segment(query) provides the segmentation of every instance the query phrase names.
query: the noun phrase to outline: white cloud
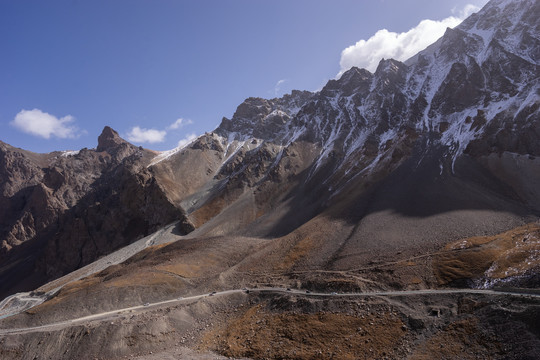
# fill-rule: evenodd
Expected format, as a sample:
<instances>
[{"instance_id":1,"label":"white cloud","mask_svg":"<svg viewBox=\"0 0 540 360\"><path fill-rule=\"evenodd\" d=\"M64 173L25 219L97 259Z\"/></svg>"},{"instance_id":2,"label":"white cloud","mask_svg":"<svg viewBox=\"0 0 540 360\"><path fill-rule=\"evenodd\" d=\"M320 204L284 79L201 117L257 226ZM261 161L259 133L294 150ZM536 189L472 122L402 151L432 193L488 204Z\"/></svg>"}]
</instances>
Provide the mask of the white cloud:
<instances>
[{"instance_id":1,"label":"white cloud","mask_svg":"<svg viewBox=\"0 0 540 360\"><path fill-rule=\"evenodd\" d=\"M59 118L55 116L37 109L31 110L21 110L10 124L22 131L29 134L47 139L54 137L65 139L66 138L78 138L78 127L70 125L76 120L73 116L69 115Z\"/></svg>"},{"instance_id":2,"label":"white cloud","mask_svg":"<svg viewBox=\"0 0 540 360\"><path fill-rule=\"evenodd\" d=\"M460 11L458 16L451 16L439 21L426 19L421 21L417 26L406 32L398 33L389 31L385 29L380 30L367 40L360 40L354 45L348 47L342 51L340 62L340 71L338 77L345 71L354 66L366 69L373 72L382 58L392 58L401 61L406 60L436 41L443 35L447 27L452 28L456 26L468 16L472 13L478 11L479 7L469 4ZM451 12L456 13L455 9Z\"/></svg>"},{"instance_id":3,"label":"white cloud","mask_svg":"<svg viewBox=\"0 0 540 360\"><path fill-rule=\"evenodd\" d=\"M147 129L141 128L138 126L134 126L127 135L128 140L137 143L154 143L163 142L167 133L166 131L162 131L154 129Z\"/></svg>"},{"instance_id":4,"label":"white cloud","mask_svg":"<svg viewBox=\"0 0 540 360\"><path fill-rule=\"evenodd\" d=\"M282 85L289 80L286 79L282 79L278 81L274 87L274 96L278 96L278 92L279 93L281 89L281 85Z\"/></svg>"},{"instance_id":5,"label":"white cloud","mask_svg":"<svg viewBox=\"0 0 540 360\"><path fill-rule=\"evenodd\" d=\"M183 126L193 124L193 121L189 119L178 118L178 119L168 126L163 130L151 129L142 128L138 126L133 127L127 134L127 139L132 142L137 143L158 143L164 141L168 131L172 130L176 130L182 128ZM181 142L189 138L191 140L193 139L188 137L184 138Z\"/></svg>"},{"instance_id":6,"label":"white cloud","mask_svg":"<svg viewBox=\"0 0 540 360\"><path fill-rule=\"evenodd\" d=\"M460 10L456 8L452 8L452 14L456 14L457 13L459 18L463 20L475 12L477 12L482 7L475 5L471 4L467 4L464 8ZM482 6L486 4L488 0L483 0L482 2Z\"/></svg>"},{"instance_id":7,"label":"white cloud","mask_svg":"<svg viewBox=\"0 0 540 360\"><path fill-rule=\"evenodd\" d=\"M174 123L173 123L167 127L167 130L175 130L187 125L193 124L193 121L189 119L178 118Z\"/></svg>"},{"instance_id":8,"label":"white cloud","mask_svg":"<svg viewBox=\"0 0 540 360\"><path fill-rule=\"evenodd\" d=\"M194 133L190 133L192 134L189 134L178 142L178 147L183 147L187 145L197 138L197 135Z\"/></svg>"}]
</instances>

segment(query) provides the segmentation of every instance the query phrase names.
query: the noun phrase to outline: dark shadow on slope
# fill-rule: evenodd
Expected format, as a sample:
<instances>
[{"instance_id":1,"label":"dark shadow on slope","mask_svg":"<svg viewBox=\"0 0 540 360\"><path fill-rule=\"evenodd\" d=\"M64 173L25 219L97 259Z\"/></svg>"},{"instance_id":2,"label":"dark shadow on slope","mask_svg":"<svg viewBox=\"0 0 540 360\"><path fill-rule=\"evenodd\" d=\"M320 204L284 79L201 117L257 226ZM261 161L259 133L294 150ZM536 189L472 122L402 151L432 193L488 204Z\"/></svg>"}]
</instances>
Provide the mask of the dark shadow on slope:
<instances>
[{"instance_id":1,"label":"dark shadow on slope","mask_svg":"<svg viewBox=\"0 0 540 360\"><path fill-rule=\"evenodd\" d=\"M0 299L3 299L11 294L33 290L42 284L47 280L45 274L39 272L35 272L35 263L42 252L46 244L46 240L42 239L32 239L11 250L9 258L2 260L2 266L0 270Z\"/></svg>"},{"instance_id":2,"label":"dark shadow on slope","mask_svg":"<svg viewBox=\"0 0 540 360\"><path fill-rule=\"evenodd\" d=\"M333 164L326 164L310 178L311 167L298 175L298 184L284 199L287 205L288 209L279 219L274 226L269 227L267 231L262 235L265 237L273 238L283 236L293 231L309 221L321 213L326 209L328 200L331 194L324 182L329 171L333 170ZM309 181L305 180L309 177Z\"/></svg>"},{"instance_id":3,"label":"dark shadow on slope","mask_svg":"<svg viewBox=\"0 0 540 360\"><path fill-rule=\"evenodd\" d=\"M458 158L452 167L451 159L446 159L444 167L441 172L438 162L438 157L428 154L417 167L415 158L410 159L387 178L381 185L372 211L380 211L386 209L391 209L406 216L423 217L439 213L465 209L485 209L512 212L521 215L530 212L521 202L511 188L502 183L481 166L473 159L465 155Z\"/></svg>"},{"instance_id":4,"label":"dark shadow on slope","mask_svg":"<svg viewBox=\"0 0 540 360\"><path fill-rule=\"evenodd\" d=\"M509 186L503 183L472 158L466 155L462 155L452 164L453 159L445 156L445 149L441 147L435 148L426 148L422 146L410 157L378 184L374 185L367 193L360 196L358 205L351 204L341 216L354 222L371 213L389 210L407 217L425 217L447 212L463 210L486 210L510 212L518 216L525 216L529 214L539 215L538 209L529 209ZM354 194L354 189L347 190Z\"/></svg>"},{"instance_id":5,"label":"dark shadow on slope","mask_svg":"<svg viewBox=\"0 0 540 360\"><path fill-rule=\"evenodd\" d=\"M0 298L19 292L32 290L48 281L55 279L90 263L141 238L150 234L169 223L180 219L177 231L186 234L193 230L192 225L187 221L184 212L170 204L154 179L140 180L139 174L133 173L121 164L116 169L105 173L92 185L93 190L79 200L75 206L62 214L36 237L22 244L11 252L0 265Z\"/></svg>"},{"instance_id":6,"label":"dark shadow on slope","mask_svg":"<svg viewBox=\"0 0 540 360\"><path fill-rule=\"evenodd\" d=\"M446 149L441 146L435 146L426 138L418 141L412 155L406 159L393 171L388 174L384 173L385 169L370 176L353 179L339 194L331 198L329 188L322 183L332 175L333 168L331 164L319 169L308 182L300 181L287 197L288 210L264 236L277 237L285 235L323 212L332 218L343 220L355 225L368 215L379 212L389 211L397 216L412 218L424 218L439 214L457 212L464 210L480 210L509 213L510 217L521 218L540 216L540 209L531 208L507 185L499 180L474 159L466 155L460 156L453 165L453 158L445 157ZM298 176L306 180L311 168Z\"/></svg>"}]
</instances>

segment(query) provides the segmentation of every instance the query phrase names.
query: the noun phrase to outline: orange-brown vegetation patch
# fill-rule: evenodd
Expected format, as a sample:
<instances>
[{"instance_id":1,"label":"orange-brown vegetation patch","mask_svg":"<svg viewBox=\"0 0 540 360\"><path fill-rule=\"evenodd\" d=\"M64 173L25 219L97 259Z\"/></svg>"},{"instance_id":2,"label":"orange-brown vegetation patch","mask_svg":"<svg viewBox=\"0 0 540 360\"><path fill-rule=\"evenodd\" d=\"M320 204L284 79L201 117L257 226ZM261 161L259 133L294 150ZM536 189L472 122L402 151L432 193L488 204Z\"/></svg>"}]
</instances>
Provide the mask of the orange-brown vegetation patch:
<instances>
[{"instance_id":1,"label":"orange-brown vegetation patch","mask_svg":"<svg viewBox=\"0 0 540 360\"><path fill-rule=\"evenodd\" d=\"M322 312L313 314L284 313L276 314L265 311L262 306L258 305L251 308L237 318L230 321L222 328L210 331L203 337L203 347L230 357L247 357L257 359L370 359L391 356L400 347L402 340L407 333L403 323L399 317L391 313L375 315L355 316L347 314Z\"/></svg>"},{"instance_id":2,"label":"orange-brown vegetation patch","mask_svg":"<svg viewBox=\"0 0 540 360\"><path fill-rule=\"evenodd\" d=\"M158 267L157 269L173 274L175 274L182 277L189 278L197 277L202 271L204 267L202 263L176 263L172 264L168 264Z\"/></svg>"},{"instance_id":3,"label":"orange-brown vegetation patch","mask_svg":"<svg viewBox=\"0 0 540 360\"><path fill-rule=\"evenodd\" d=\"M26 311L31 314L38 312L46 307L53 306L60 304L66 299L76 294L77 297L80 294L87 294L95 290L95 285L99 283L102 280L95 276L91 276L68 284L63 287L56 296L40 305L30 309Z\"/></svg>"},{"instance_id":4,"label":"orange-brown vegetation patch","mask_svg":"<svg viewBox=\"0 0 540 360\"><path fill-rule=\"evenodd\" d=\"M456 359L489 359L495 357L495 354L500 353L502 349L501 345L496 339L481 332L478 325L478 319L474 318L469 318L453 322L430 338L424 343L417 348L410 358L412 360Z\"/></svg>"},{"instance_id":5,"label":"orange-brown vegetation patch","mask_svg":"<svg viewBox=\"0 0 540 360\"><path fill-rule=\"evenodd\" d=\"M311 237L307 236L302 238L286 253L285 257L282 262L278 264L278 270L286 270L291 268L301 259L309 254L314 247L314 242Z\"/></svg>"},{"instance_id":6,"label":"orange-brown vegetation patch","mask_svg":"<svg viewBox=\"0 0 540 360\"><path fill-rule=\"evenodd\" d=\"M190 219L195 227L196 228L200 227L209 220L219 214L227 205L226 199L222 197L217 197L211 200L211 201L195 211L190 215Z\"/></svg>"},{"instance_id":7,"label":"orange-brown vegetation patch","mask_svg":"<svg viewBox=\"0 0 540 360\"><path fill-rule=\"evenodd\" d=\"M472 237L449 244L443 250L434 260L433 266L439 285L449 284L457 280L472 279L482 277L490 279L502 279L525 274L528 271L540 267L540 223L531 223L494 236Z\"/></svg>"},{"instance_id":8,"label":"orange-brown vegetation patch","mask_svg":"<svg viewBox=\"0 0 540 360\"><path fill-rule=\"evenodd\" d=\"M110 288L120 288L138 286L147 286L158 285L164 288L167 287L171 287L175 288L181 285L183 283L173 274L151 270L149 271L142 271L131 273L105 280L103 285Z\"/></svg>"},{"instance_id":9,"label":"orange-brown vegetation patch","mask_svg":"<svg viewBox=\"0 0 540 360\"><path fill-rule=\"evenodd\" d=\"M159 254L164 247L168 246L168 244L161 244L157 245L154 245L147 248L134 255L130 258L128 259L127 263L134 263L151 257L152 255Z\"/></svg>"},{"instance_id":10,"label":"orange-brown vegetation patch","mask_svg":"<svg viewBox=\"0 0 540 360\"><path fill-rule=\"evenodd\" d=\"M410 277L405 277L407 284L412 284L414 285L423 284L423 280L419 277L415 276L408 276Z\"/></svg>"},{"instance_id":11,"label":"orange-brown vegetation patch","mask_svg":"<svg viewBox=\"0 0 540 360\"><path fill-rule=\"evenodd\" d=\"M100 279L104 286L109 287L128 287L136 285L140 286L162 284L165 286L169 283L177 283L178 276L183 277L182 275L167 269L172 264L168 263L160 266L162 262L158 256L162 253L162 249L169 244L162 244L152 246L131 257L126 263L111 266L100 272L92 276ZM146 268L146 271L140 271L140 268Z\"/></svg>"},{"instance_id":12,"label":"orange-brown vegetation patch","mask_svg":"<svg viewBox=\"0 0 540 360\"><path fill-rule=\"evenodd\" d=\"M195 257L190 258L182 257L180 261L176 259L162 265L156 267L156 270L171 273L186 278L193 278L203 276L210 270L220 266L220 262L224 260L217 254L205 254L203 261L199 258Z\"/></svg>"}]
</instances>

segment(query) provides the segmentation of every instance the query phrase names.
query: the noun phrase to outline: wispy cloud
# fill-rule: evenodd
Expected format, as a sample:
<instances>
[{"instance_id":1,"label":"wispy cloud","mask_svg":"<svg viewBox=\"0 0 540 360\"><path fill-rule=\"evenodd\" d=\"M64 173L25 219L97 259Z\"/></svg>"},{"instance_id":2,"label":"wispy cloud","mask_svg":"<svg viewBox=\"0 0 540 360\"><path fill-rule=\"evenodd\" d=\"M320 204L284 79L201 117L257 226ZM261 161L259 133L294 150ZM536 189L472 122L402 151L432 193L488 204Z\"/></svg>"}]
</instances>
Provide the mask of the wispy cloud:
<instances>
[{"instance_id":1,"label":"wispy cloud","mask_svg":"<svg viewBox=\"0 0 540 360\"><path fill-rule=\"evenodd\" d=\"M275 84L274 89L274 96L278 96L281 91L281 87L284 83L288 81L288 79L281 79Z\"/></svg>"},{"instance_id":2,"label":"wispy cloud","mask_svg":"<svg viewBox=\"0 0 540 360\"><path fill-rule=\"evenodd\" d=\"M183 126L193 124L193 121L189 119L178 118L176 121L167 127L167 130L174 130L182 128Z\"/></svg>"},{"instance_id":3,"label":"wispy cloud","mask_svg":"<svg viewBox=\"0 0 540 360\"><path fill-rule=\"evenodd\" d=\"M398 33L389 31L386 29L379 30L373 36L366 40L360 40L355 44L346 48L342 52L340 62L340 72L338 76L353 66L364 68L373 72L382 58L391 58L402 61L406 60L425 48L440 38L444 33L447 27L453 28L471 14L481 9L477 5L468 4L461 11L451 10L457 16L450 16L442 20L423 20L415 27L406 32Z\"/></svg>"},{"instance_id":4,"label":"wispy cloud","mask_svg":"<svg viewBox=\"0 0 540 360\"><path fill-rule=\"evenodd\" d=\"M152 129L141 128L140 126L135 126L131 128L127 135L127 139L132 142L137 143L157 143L165 141L168 131L177 130L187 125L193 124L193 120L188 119L179 118L171 124L167 126L164 130ZM180 140L184 141L185 139Z\"/></svg>"},{"instance_id":5,"label":"wispy cloud","mask_svg":"<svg viewBox=\"0 0 540 360\"><path fill-rule=\"evenodd\" d=\"M459 18L463 20L472 14L478 11L482 7L472 4L467 4L461 9L457 9L459 8L455 7L451 10L452 14L456 15L457 13L458 18ZM489 0L483 0L483 6Z\"/></svg>"},{"instance_id":6,"label":"wispy cloud","mask_svg":"<svg viewBox=\"0 0 540 360\"><path fill-rule=\"evenodd\" d=\"M128 140L137 143L155 143L164 142L167 132L163 130L149 129L141 128L138 126L136 126L131 129L127 135Z\"/></svg>"},{"instance_id":7,"label":"wispy cloud","mask_svg":"<svg viewBox=\"0 0 540 360\"><path fill-rule=\"evenodd\" d=\"M192 134L189 134L178 142L178 147L184 147L190 143L197 138L197 135L194 133L190 133Z\"/></svg>"},{"instance_id":8,"label":"wispy cloud","mask_svg":"<svg viewBox=\"0 0 540 360\"><path fill-rule=\"evenodd\" d=\"M37 109L31 110L21 110L15 117L11 124L13 126L26 133L47 139L54 137L63 139L68 138L76 138L80 135L80 131L76 126L72 125L75 120L73 116L69 115L59 118L55 116Z\"/></svg>"}]
</instances>

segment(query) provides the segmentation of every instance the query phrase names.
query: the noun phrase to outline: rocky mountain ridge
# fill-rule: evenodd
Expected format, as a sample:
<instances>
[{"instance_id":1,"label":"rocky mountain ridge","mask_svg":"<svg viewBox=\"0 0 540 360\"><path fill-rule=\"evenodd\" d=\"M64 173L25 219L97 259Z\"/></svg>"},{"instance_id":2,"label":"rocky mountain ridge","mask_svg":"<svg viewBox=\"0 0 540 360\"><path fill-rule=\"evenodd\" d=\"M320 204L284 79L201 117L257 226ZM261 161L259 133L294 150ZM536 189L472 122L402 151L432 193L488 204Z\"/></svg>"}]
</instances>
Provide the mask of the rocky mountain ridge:
<instances>
[{"instance_id":1,"label":"rocky mountain ridge","mask_svg":"<svg viewBox=\"0 0 540 360\"><path fill-rule=\"evenodd\" d=\"M405 62L384 58L374 73L354 67L316 92L296 91L276 99L247 98L230 119L224 118L218 128L193 140L190 144L160 154L125 142L108 126L99 137L96 149L36 154L0 143L0 296L26 290L0 302L0 357L10 359L135 358L139 359L236 357L241 358L456 358L533 359L540 351L538 287L540 283L540 91L539 86L540 2L528 0L491 0L485 7L423 51Z\"/></svg>"},{"instance_id":2,"label":"rocky mountain ridge","mask_svg":"<svg viewBox=\"0 0 540 360\"><path fill-rule=\"evenodd\" d=\"M271 132L271 136L259 136L262 140L283 144L291 143L297 139L319 144L324 149L318 161L322 161L333 150L341 152L345 158L356 150L367 150L372 140L382 145L407 130L434 136L437 141L448 148L451 156L458 156L471 147L491 146L483 152L506 151L538 156L539 133L537 127L539 92L538 78L540 30L536 20L540 6L534 1L493 1L478 13L471 16L455 29L449 29L436 44L404 63L394 60L382 60L374 75L363 69L352 68L339 79L330 81L320 92L307 96L293 93L287 97L297 97L294 107L285 107L281 98L269 101L280 105L279 110L287 115L280 118L283 126ZM274 118L269 108L259 107L256 102L269 102L261 99L249 99L240 106L232 121L239 127L233 131L225 120L215 132L229 139L229 135L238 141L246 136L255 138L260 126L258 119ZM507 129L513 127L522 133L508 140ZM245 121L247 108L251 109L251 121Z\"/></svg>"},{"instance_id":3,"label":"rocky mountain ridge","mask_svg":"<svg viewBox=\"0 0 540 360\"><path fill-rule=\"evenodd\" d=\"M441 39L405 63L390 59L381 61L374 74L364 69L351 68L336 80L332 80L318 93L294 92L280 99L264 99L250 98L240 105L231 120L225 118L215 131L196 140L189 148L209 146L218 158L204 170L209 174L207 180L218 181L215 187L216 193L227 187L242 187L238 182L252 187L265 179L275 179L274 183L302 175L301 183L327 197L335 196L352 182L372 183L393 171L414 153L420 159L425 159L437 152L436 166L440 177L446 172L456 173L456 160L473 159L490 171L495 181L509 182L507 174L516 160L531 174L537 173L540 138L538 41L540 33L536 15L540 11L537 1L518 1L493 1L454 29L448 29ZM535 186L539 180L537 174L518 185L510 180L510 186L524 202L538 209L539 199ZM204 202L208 200L208 182L204 182ZM190 213L198 207L191 204L184 204ZM176 162L174 153L165 161ZM255 168L257 176L255 182L252 174ZM153 168L164 166L157 162Z\"/></svg>"},{"instance_id":4,"label":"rocky mountain ridge","mask_svg":"<svg viewBox=\"0 0 540 360\"><path fill-rule=\"evenodd\" d=\"M25 288L67 273L93 261L99 257L150 233L171 222L182 218L182 211L174 207L166 198L145 166L156 153L135 146L120 138L117 132L106 126L98 140L98 148L75 151L38 154L14 148L4 143L0 144L2 191L0 207L4 212L1 217L0 232L2 240L2 291L8 291L12 286Z\"/></svg>"},{"instance_id":5,"label":"rocky mountain ridge","mask_svg":"<svg viewBox=\"0 0 540 360\"><path fill-rule=\"evenodd\" d=\"M404 227L401 246L408 247L414 239L417 247L434 246L465 236L503 231L540 212L540 149L539 45L539 3L530 0L492 1L428 48L405 62L383 58L375 73L352 67L338 79L329 81L320 92L295 91L277 99L249 98L239 106L231 119L224 118L217 129L194 140L191 144L159 155L128 143L106 126L95 150L34 154L2 144L2 223L0 229L4 256L12 257L19 245L26 244L15 259L38 253L37 268L49 278L57 277L174 220L181 219L181 232L199 236L238 234L268 238L290 234L321 216L342 219L355 226L339 229L347 240L359 241L374 229L359 230L358 225L378 212L392 210L407 217L393 221ZM423 216L419 223L436 214L465 209L495 212L502 223L491 223L482 217L466 219L462 230L441 222L438 241L421 234L423 225L411 226L407 216ZM526 176L515 179L510 174L518 167ZM383 231L379 237L395 238Z\"/></svg>"}]
</instances>

